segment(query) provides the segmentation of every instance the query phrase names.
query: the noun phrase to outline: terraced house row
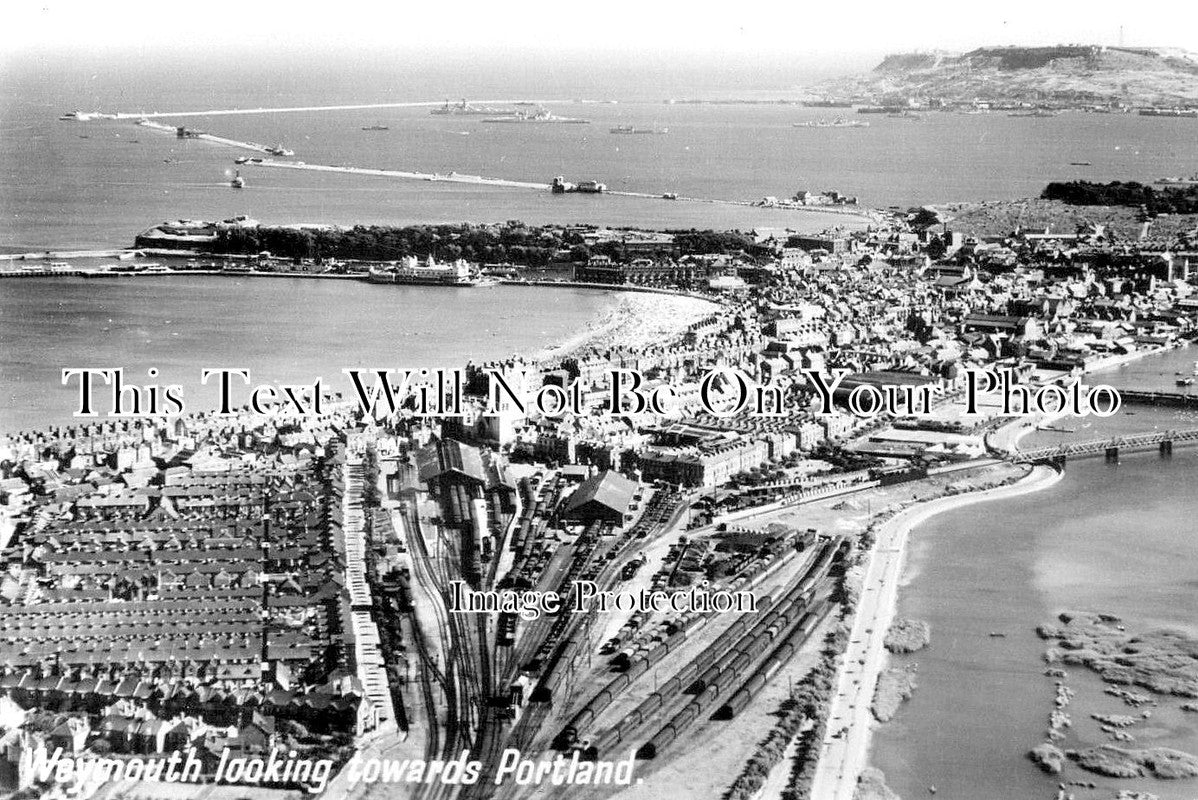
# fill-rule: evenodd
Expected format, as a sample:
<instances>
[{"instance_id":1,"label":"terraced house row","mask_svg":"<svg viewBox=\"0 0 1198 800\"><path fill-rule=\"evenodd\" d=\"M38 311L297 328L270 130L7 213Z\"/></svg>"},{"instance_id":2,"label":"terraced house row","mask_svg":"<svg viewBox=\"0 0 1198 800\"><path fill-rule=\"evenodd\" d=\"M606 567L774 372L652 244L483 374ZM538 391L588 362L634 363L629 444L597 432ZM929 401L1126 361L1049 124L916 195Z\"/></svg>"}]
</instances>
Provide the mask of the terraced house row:
<instances>
[{"instance_id":1,"label":"terraced house row","mask_svg":"<svg viewBox=\"0 0 1198 800\"><path fill-rule=\"evenodd\" d=\"M153 753L193 746L210 761L227 748L249 754L284 746L325 758L347 752L354 739L379 726L381 711L358 677L342 527L344 438L301 438L298 446L285 447L277 434L250 448L210 441L178 450L156 443L160 456L140 468L154 473L136 486L119 479L130 472L97 465L82 474L69 474L44 457L38 462L75 491L39 486L26 524L9 536L0 556L0 698L5 714L21 718L0 740L0 783L15 788L27 783L30 755L63 746L67 752ZM29 461L22 473L37 472Z\"/></svg>"}]
</instances>

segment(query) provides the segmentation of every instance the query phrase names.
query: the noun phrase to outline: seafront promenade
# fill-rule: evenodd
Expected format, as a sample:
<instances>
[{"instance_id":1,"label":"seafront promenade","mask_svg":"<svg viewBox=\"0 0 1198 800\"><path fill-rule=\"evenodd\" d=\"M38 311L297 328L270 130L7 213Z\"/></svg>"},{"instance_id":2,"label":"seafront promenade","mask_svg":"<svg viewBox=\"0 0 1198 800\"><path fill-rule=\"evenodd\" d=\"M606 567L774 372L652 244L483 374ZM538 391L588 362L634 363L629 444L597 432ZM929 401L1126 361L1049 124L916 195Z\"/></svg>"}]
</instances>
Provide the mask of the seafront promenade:
<instances>
[{"instance_id":1,"label":"seafront promenade","mask_svg":"<svg viewBox=\"0 0 1198 800\"><path fill-rule=\"evenodd\" d=\"M908 539L912 529L936 515L977 503L1011 498L1048 488L1060 479L1062 473L1050 467L1037 465L1023 479L1012 485L922 503L902 511L878 527L874 545L868 557L857 607L853 613L850 640L839 669L836 690L828 713L826 730L810 796L822 800L853 800L859 776L868 763L868 752L874 724L871 706L878 679L887 662L884 640L894 617Z\"/></svg>"}]
</instances>

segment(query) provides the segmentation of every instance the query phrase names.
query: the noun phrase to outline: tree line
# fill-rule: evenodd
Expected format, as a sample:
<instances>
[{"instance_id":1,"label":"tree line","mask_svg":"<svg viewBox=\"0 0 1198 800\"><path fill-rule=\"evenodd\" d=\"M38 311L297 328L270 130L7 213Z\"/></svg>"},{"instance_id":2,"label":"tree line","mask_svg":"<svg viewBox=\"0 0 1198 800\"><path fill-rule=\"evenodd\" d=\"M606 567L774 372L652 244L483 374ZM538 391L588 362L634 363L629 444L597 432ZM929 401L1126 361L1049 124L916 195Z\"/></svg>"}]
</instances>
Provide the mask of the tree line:
<instances>
[{"instance_id":1,"label":"tree line","mask_svg":"<svg viewBox=\"0 0 1198 800\"><path fill-rule=\"evenodd\" d=\"M411 226L357 226L350 228L302 228L280 227L233 228L219 231L215 249L226 254L253 254L267 251L275 256L298 259L327 260L395 261L410 256L421 258L431 256L442 261L453 261L461 258L478 263L511 263L529 266L544 266L555 260L560 252L583 246L582 234L561 229L510 225L499 227L482 227L463 225L415 225Z\"/></svg>"},{"instance_id":2,"label":"tree line","mask_svg":"<svg viewBox=\"0 0 1198 800\"><path fill-rule=\"evenodd\" d=\"M619 238L588 246L581 230L550 226L529 226L516 222L500 226L456 225L366 226L338 228L253 227L220 229L213 250L226 254L257 254L265 251L281 258L323 260L395 261L410 256L451 262L460 258L475 263L512 264L539 268L551 263L587 261L592 255L605 255L619 262L641 257L672 258L687 255L758 253L760 249L748 235L738 232L696 231L671 231L672 237L649 249L628 247Z\"/></svg>"},{"instance_id":3,"label":"tree line","mask_svg":"<svg viewBox=\"0 0 1198 800\"><path fill-rule=\"evenodd\" d=\"M1198 213L1198 185L1158 188L1136 182L1121 182L1099 183L1080 181L1050 182L1041 194L1043 199L1058 200L1071 205L1092 205L1141 207L1150 214L1172 213L1181 214Z\"/></svg>"}]
</instances>

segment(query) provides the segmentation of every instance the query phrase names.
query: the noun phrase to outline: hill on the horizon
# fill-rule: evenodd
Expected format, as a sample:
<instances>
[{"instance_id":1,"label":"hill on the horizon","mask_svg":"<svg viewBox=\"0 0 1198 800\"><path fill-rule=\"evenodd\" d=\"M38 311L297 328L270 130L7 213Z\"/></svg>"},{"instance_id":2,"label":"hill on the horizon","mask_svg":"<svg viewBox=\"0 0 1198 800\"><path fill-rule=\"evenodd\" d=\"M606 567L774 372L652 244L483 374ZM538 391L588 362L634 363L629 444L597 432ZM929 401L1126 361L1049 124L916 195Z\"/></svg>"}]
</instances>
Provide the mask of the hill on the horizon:
<instances>
[{"instance_id":1,"label":"hill on the horizon","mask_svg":"<svg viewBox=\"0 0 1198 800\"><path fill-rule=\"evenodd\" d=\"M1198 54L1174 48L1111 47L1095 45L1062 45L1038 47L985 47L961 54L941 52L918 52L887 55L870 73L819 85L820 94L880 102L917 98L964 102L977 100L1030 102L1087 103L1170 106L1198 103Z\"/></svg>"}]
</instances>

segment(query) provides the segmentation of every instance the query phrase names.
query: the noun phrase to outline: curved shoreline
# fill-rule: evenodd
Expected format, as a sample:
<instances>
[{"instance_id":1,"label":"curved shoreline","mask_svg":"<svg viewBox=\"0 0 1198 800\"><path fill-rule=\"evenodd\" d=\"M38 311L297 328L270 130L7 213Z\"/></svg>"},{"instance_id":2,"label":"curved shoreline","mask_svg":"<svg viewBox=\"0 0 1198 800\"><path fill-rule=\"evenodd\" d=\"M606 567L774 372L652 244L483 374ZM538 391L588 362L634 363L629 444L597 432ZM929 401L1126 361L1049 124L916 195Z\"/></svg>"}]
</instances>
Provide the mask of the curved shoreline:
<instances>
[{"instance_id":1,"label":"curved shoreline","mask_svg":"<svg viewBox=\"0 0 1198 800\"><path fill-rule=\"evenodd\" d=\"M910 533L919 525L939 514L983 502L1013 498L1050 487L1061 479L1062 472L1047 466L1036 466L1016 483L976 492L940 498L905 509L881 524L876 531L876 541L869 555L859 601L853 613L850 640L838 670L836 692L829 707L827 728L812 786L811 796L820 800L853 800L859 776L868 765L868 755L874 723L870 708L878 678L887 661L883 640L896 612L898 588L905 564L906 548Z\"/></svg>"},{"instance_id":2,"label":"curved shoreline","mask_svg":"<svg viewBox=\"0 0 1198 800\"><path fill-rule=\"evenodd\" d=\"M577 289L608 290L610 294L605 299L586 291L599 307L560 333L536 336L533 341L522 344L514 341L494 352L488 361L501 363L510 360L531 364L553 362L592 348L599 350L622 347L633 348L679 339L689 325L718 311L721 305L718 299L697 293L635 286L594 284L582 285L565 281L499 282L498 287L524 285L550 292ZM236 288L230 278L302 278L354 284L368 283L357 276L274 273L232 273L208 270L142 273L115 273L110 277L163 278L148 285L171 287L171 279L198 277L205 286L210 279L226 278L224 287L218 281L210 285L231 291ZM0 409L0 444L7 437L59 427L73 428L81 422L68 416L51 417L34 414L36 418L20 422L9 419L5 409ZM507 297L506 302L519 305L525 302L554 304L562 299L534 291L528 295ZM347 403L353 398L352 385L334 382L325 389ZM190 404L184 417L212 412L218 407L214 399L211 405L203 403ZM87 279L78 275L46 275L61 280L60 285L82 286ZM462 368L470 362L470 358L437 360L449 368ZM477 287L475 296L487 303L504 302L502 298L484 299L492 287ZM447 287L413 285L404 288L436 291ZM382 291L396 286L379 284Z\"/></svg>"}]
</instances>

